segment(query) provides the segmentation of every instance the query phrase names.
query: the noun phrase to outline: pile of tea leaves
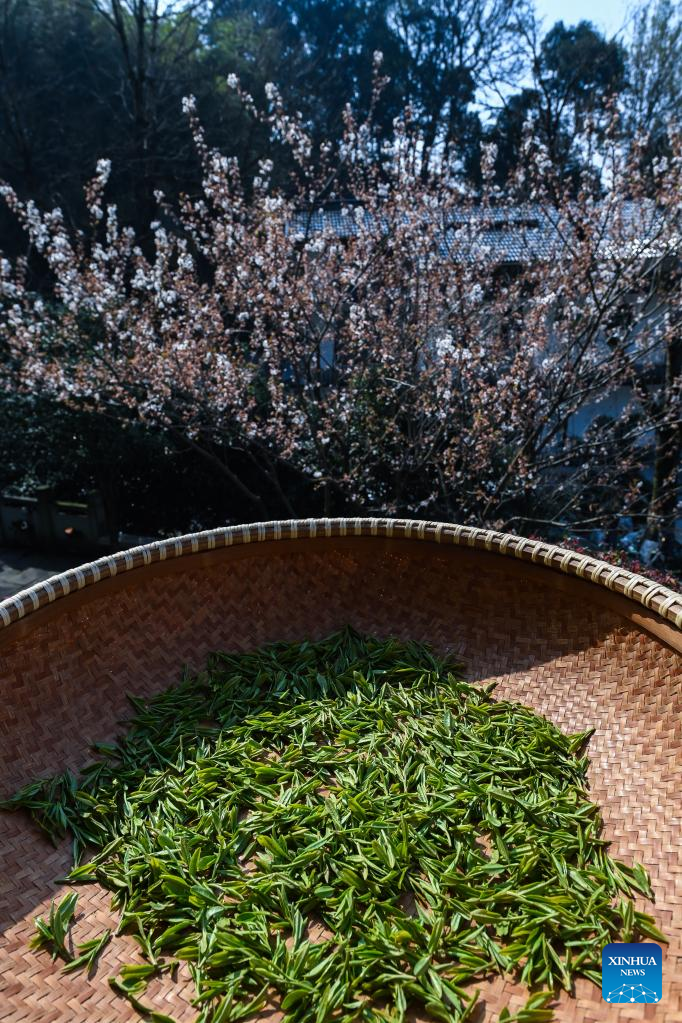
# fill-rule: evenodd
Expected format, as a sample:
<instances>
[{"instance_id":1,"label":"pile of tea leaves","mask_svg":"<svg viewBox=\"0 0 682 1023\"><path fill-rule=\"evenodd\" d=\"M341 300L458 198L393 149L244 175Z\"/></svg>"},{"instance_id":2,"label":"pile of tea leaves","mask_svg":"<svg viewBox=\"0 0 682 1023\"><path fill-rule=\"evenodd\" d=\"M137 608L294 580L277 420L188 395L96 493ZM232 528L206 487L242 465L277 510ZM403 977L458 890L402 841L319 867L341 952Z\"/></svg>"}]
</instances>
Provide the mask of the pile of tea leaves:
<instances>
[{"instance_id":1,"label":"pile of tea leaves","mask_svg":"<svg viewBox=\"0 0 682 1023\"><path fill-rule=\"evenodd\" d=\"M109 983L151 1019L167 1020L144 1002L148 980L187 961L195 983L200 1023L223 1023L246 1018L274 1000L289 1021L402 1021L408 1009L454 1023L470 1016L476 997L475 982L495 973L512 975L536 992L513 1019L530 1023L551 1019L551 993L582 975L599 983L601 949L605 943L647 937L665 941L649 916L634 910L633 893L651 894L646 870L613 860L600 836L601 814L587 796L587 758L580 754L590 733L568 736L524 707L492 699L489 691L462 682L460 667L415 642L380 641L346 629L319 643L275 644L249 654L213 654L204 670L148 701L132 698L135 716L118 744L95 747L98 757L77 779L68 773L26 786L5 806L26 807L54 838L72 833L78 864L68 878L73 883L98 883L113 892L122 931L135 936L144 960L125 967ZM49 921L40 921L37 943L70 960L64 937L75 900L66 908L52 907L60 945ZM90 965L109 935L84 945L74 967Z\"/></svg>"}]
</instances>

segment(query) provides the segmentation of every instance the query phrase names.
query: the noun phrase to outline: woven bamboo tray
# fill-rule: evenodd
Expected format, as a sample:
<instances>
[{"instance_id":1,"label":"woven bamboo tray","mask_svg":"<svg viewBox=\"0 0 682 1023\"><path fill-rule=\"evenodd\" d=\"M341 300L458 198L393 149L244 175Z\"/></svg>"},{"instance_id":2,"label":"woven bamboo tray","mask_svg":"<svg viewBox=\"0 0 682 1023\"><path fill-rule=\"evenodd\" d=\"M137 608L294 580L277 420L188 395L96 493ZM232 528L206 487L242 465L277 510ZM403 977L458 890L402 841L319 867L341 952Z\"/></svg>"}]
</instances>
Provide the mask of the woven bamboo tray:
<instances>
[{"instance_id":1,"label":"woven bamboo tray","mask_svg":"<svg viewBox=\"0 0 682 1023\"><path fill-rule=\"evenodd\" d=\"M573 997L562 995L556 1006L557 1021L682 1020L682 595L599 561L543 543L462 526L386 519L336 519L265 523L195 534L114 555L55 577L0 603L0 795L5 796L36 775L84 764L91 741L111 739L128 708L125 693L152 694L177 679L184 663L200 668L211 649L245 650L269 641L321 637L345 624L377 634L424 640L461 656L473 681L499 680L497 694L526 704L569 732L595 727L590 746L592 795L601 805L613 853L628 862L639 859L651 872L656 896L655 917L670 940L664 954L663 1000L657 1005L607 1005L596 986L580 981ZM94 978L62 976L47 956L26 950L34 919L61 891L53 882L69 868L69 844L54 849L23 814L0 814L0 1020L15 1023L116 1023L139 1017L107 987L107 978L136 954L128 938L118 938L105 950ZM91 886L81 888L74 936L79 942L97 935L112 922L108 895ZM189 980L181 974L175 987L151 987L145 1000L182 1022L194 1018ZM479 1023L496 1020L503 1005L514 1011L526 1000L522 989L498 979L482 985Z\"/></svg>"}]
</instances>

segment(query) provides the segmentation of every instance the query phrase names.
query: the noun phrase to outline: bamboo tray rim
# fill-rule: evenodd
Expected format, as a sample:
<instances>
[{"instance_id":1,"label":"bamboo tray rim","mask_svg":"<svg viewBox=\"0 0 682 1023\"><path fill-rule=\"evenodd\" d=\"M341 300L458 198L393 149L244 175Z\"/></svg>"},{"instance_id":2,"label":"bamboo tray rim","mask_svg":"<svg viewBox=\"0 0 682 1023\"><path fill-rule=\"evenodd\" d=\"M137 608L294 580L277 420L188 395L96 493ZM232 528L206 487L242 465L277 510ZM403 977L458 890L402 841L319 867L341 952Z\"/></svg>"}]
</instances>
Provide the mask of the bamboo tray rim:
<instances>
[{"instance_id":1,"label":"bamboo tray rim","mask_svg":"<svg viewBox=\"0 0 682 1023\"><path fill-rule=\"evenodd\" d=\"M671 624L682 633L682 594L640 575L590 556L539 540L533 540L512 534L453 523L395 518L356 517L352 518L314 518L257 522L191 533L131 548L84 564L51 577L0 601L0 633L39 610L78 591L132 570L140 570L159 562L230 547L266 541L318 539L346 537L372 537L413 540L482 550L540 565L552 571L575 577L623 596L635 606L639 604Z\"/></svg>"}]
</instances>

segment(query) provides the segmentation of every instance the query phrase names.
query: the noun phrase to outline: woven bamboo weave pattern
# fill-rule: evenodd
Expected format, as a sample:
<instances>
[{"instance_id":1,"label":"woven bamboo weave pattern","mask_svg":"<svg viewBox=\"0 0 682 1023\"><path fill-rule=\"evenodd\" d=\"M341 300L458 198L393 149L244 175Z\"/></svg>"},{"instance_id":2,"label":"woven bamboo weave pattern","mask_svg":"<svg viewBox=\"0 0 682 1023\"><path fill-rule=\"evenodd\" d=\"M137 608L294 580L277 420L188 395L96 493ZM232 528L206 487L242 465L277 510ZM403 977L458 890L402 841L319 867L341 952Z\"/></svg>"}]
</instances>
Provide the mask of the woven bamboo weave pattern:
<instances>
[{"instance_id":1,"label":"woven bamboo weave pattern","mask_svg":"<svg viewBox=\"0 0 682 1023\"><path fill-rule=\"evenodd\" d=\"M367 518L293 520L256 523L202 532L154 543L102 558L47 580L0 603L0 629L63 596L118 574L184 555L243 544L290 538L316 537L381 536L422 540L492 551L524 560L541 563L555 570L582 578L626 596L682 628L682 596L667 588L617 566L551 544L499 532L460 525L412 520Z\"/></svg>"},{"instance_id":2,"label":"woven bamboo weave pattern","mask_svg":"<svg viewBox=\"0 0 682 1023\"><path fill-rule=\"evenodd\" d=\"M458 652L472 681L499 681L497 694L526 704L569 731L595 727L590 745L592 797L601 805L613 853L628 862L639 859L650 870L656 896L654 914L671 941L664 954L664 993L660 1005L606 1005L594 984L580 982L574 997L560 996L556 1020L577 1022L656 1019L660 1023L682 1023L682 656L611 609L591 600L595 583L575 581L581 594L556 588L552 569L537 569L519 557L496 556L446 543L422 543L417 536L393 549L365 534L356 540L309 540L313 528L325 532L323 522L307 526L298 543L271 546L266 556L256 556L258 543L214 562L186 557L171 574L154 565L126 576L118 589L94 588L88 603L78 603L78 593L59 600L59 612L24 633L18 620L8 625L0 651L0 791L4 796L38 773L84 764L89 742L113 737L127 711L126 692L151 695L177 679L185 662L199 668L212 649L244 650L269 641L321 637L346 623L373 633L431 641L438 649ZM26 946L36 913L45 911L69 862L69 844L54 850L23 815L0 814L0 1019L5 1023L117 1023L139 1017L107 987L107 977L136 956L127 939L118 937L105 952L95 977L61 976L47 955L30 952ZM101 932L111 921L106 894L91 886L81 887L75 936L80 942ZM147 1000L182 1023L193 1018L191 987L181 975L178 985L151 986ZM498 979L482 986L479 1023L496 1020L503 1005L513 1011L524 1003L526 991Z\"/></svg>"}]
</instances>

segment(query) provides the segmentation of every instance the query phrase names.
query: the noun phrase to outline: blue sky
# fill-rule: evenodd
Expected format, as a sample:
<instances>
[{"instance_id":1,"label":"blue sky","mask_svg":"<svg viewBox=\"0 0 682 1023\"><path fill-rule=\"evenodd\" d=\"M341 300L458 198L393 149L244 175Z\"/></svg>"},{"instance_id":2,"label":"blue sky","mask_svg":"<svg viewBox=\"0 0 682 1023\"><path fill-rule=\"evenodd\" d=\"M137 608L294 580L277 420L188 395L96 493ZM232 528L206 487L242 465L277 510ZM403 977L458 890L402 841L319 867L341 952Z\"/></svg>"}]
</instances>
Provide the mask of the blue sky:
<instances>
[{"instance_id":1,"label":"blue sky","mask_svg":"<svg viewBox=\"0 0 682 1023\"><path fill-rule=\"evenodd\" d=\"M536 9L539 16L544 19L546 29L550 28L556 21L563 20L566 25L575 24L582 20L589 20L609 36L615 34L624 25L630 4L622 0L569 0L536 0Z\"/></svg>"}]
</instances>

